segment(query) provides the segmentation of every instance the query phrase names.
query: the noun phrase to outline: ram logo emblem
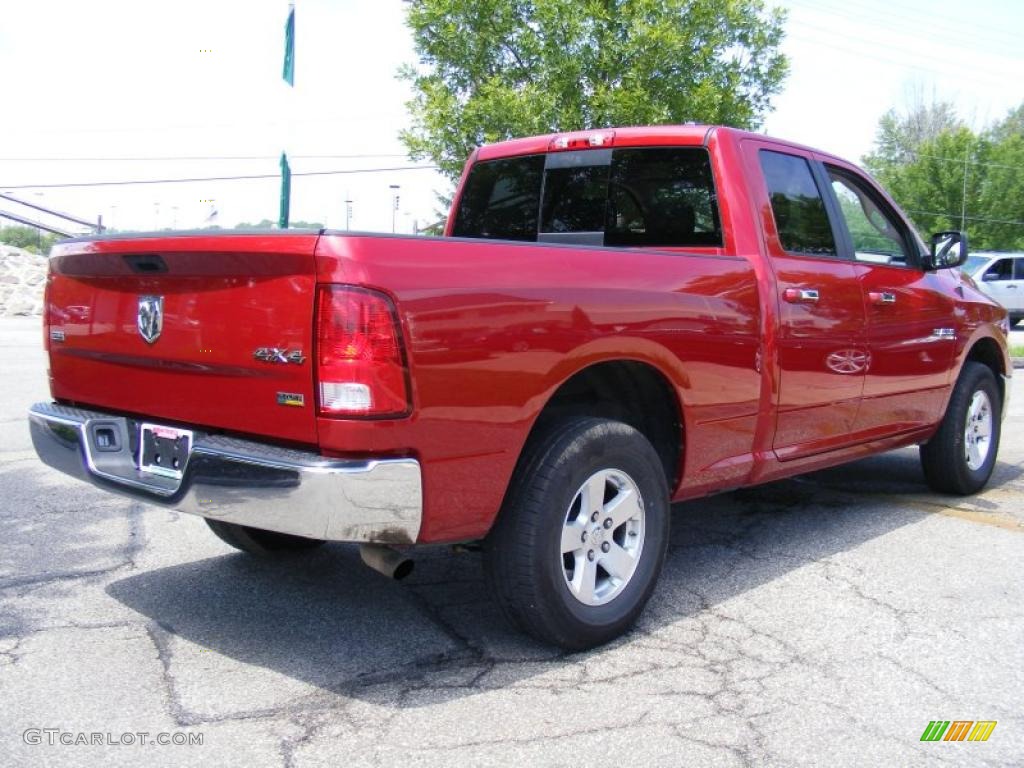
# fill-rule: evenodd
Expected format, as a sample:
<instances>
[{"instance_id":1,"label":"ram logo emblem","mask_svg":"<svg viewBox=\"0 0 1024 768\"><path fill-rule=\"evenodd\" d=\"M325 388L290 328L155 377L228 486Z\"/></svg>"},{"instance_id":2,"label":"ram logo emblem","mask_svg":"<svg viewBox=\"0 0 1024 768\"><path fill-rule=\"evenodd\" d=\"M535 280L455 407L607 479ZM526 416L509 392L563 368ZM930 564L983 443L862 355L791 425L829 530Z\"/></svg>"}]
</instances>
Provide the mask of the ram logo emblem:
<instances>
[{"instance_id":1,"label":"ram logo emblem","mask_svg":"<svg viewBox=\"0 0 1024 768\"><path fill-rule=\"evenodd\" d=\"M162 331L163 317L163 296L144 295L139 297L138 302L137 327L140 335L147 343L152 344L158 339Z\"/></svg>"}]
</instances>

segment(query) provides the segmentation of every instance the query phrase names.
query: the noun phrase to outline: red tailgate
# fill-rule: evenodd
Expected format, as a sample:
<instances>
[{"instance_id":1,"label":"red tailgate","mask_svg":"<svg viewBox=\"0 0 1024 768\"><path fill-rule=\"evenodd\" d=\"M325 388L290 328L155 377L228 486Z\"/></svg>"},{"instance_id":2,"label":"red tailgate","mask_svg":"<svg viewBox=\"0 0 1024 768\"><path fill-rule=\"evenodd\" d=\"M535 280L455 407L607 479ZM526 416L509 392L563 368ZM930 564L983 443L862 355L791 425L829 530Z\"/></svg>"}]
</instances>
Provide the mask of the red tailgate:
<instances>
[{"instance_id":1,"label":"red tailgate","mask_svg":"<svg viewBox=\"0 0 1024 768\"><path fill-rule=\"evenodd\" d=\"M65 243L54 248L45 320L48 325L52 393L55 399L166 420L309 443L316 443L312 334L316 233L262 233L101 239Z\"/></svg>"}]
</instances>

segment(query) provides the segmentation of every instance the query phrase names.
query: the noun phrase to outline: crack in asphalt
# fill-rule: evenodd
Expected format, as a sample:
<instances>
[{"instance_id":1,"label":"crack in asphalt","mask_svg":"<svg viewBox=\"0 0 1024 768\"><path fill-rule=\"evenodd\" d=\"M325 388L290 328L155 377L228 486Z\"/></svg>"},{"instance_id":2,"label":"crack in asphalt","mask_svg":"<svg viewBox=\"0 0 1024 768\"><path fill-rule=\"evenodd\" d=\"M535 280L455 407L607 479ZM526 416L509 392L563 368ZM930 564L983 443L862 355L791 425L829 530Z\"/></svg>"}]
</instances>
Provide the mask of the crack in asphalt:
<instances>
[{"instance_id":1,"label":"crack in asphalt","mask_svg":"<svg viewBox=\"0 0 1024 768\"><path fill-rule=\"evenodd\" d=\"M411 755L455 756L466 750L557 742L570 738L589 739L609 732L647 734L682 748L688 744L715 751L747 767L790 762L779 746L779 720L812 704L834 713L838 723L921 760L952 765L958 761L913 742L918 734L900 735L847 702L846 661L827 656L763 625L763 618L730 606L730 598L749 590L726 586L735 583L755 586L776 577L765 565L784 572L800 571L824 583L832 599L863 604L871 617L896 627L894 639L924 636L922 611L880 593L871 563L858 564L845 557L846 547L827 555L796 540L791 546L770 535L773 526L799 524L811 511L835 511L838 524L860 521L871 531L879 516L861 516L864 496L813 486L789 485L760 497L752 491L735 494L738 510L719 516L678 516L665 581L656 594L655 606L626 637L595 651L573 655L530 646L523 652L509 652L473 630L491 601L480 593L481 578L465 575L472 564L449 557L424 558L442 574L429 573L399 594L429 626L438 631L451 647L415 657L384 670L366 670L337 681L318 679L313 691L262 707L210 714L193 711L186 703L180 676L190 663L174 653L180 637L172 624L160 621L72 622L25 630L0 640L0 669L9 670L24 659L26 637L58 629L143 629L155 650L164 711L179 728L231 722L277 723L289 731L277 740L277 757L285 768L299 766L304 752L330 740L334 728L367 741L365 759L383 765L403 728L403 716L427 702L441 704L451 698L501 693L548 696L554 709L576 706L576 696L605 698L618 692L636 692L628 716L584 730L561 721L524 722L518 734L495 728L493 738L456 731L449 744L422 742L399 747ZM128 507L128 533L115 549L119 562L103 568L43 574L0 580L0 589L20 597L50 585L72 582L80 589L93 589L96 580L139 569L139 558L149 544L139 503ZM958 693L894 654L879 650L874 657L940 700L953 700ZM786 674L823 682L799 699L779 692ZM1020 614L982 613L977 620L1020 620ZM714 565L691 579L687 559ZM969 640L971 635L957 626L945 630ZM357 715L358 700L374 705Z\"/></svg>"}]
</instances>

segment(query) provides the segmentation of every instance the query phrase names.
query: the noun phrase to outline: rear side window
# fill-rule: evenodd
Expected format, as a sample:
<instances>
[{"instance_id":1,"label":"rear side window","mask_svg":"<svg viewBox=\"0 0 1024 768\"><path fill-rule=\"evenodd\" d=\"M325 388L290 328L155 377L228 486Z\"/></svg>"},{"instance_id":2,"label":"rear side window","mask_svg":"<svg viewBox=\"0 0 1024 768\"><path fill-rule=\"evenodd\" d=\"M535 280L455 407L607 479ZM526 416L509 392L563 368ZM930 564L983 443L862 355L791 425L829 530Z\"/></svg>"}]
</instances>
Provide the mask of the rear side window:
<instances>
[{"instance_id":1,"label":"rear side window","mask_svg":"<svg viewBox=\"0 0 1024 768\"><path fill-rule=\"evenodd\" d=\"M474 165L461 196L453 231L453 236L530 241L536 241L541 183L545 160L544 155L529 156L481 162Z\"/></svg>"},{"instance_id":2,"label":"rear side window","mask_svg":"<svg viewBox=\"0 0 1024 768\"><path fill-rule=\"evenodd\" d=\"M689 148L616 149L612 159L607 212L606 245L641 246L722 245L722 238L709 156L705 150Z\"/></svg>"},{"instance_id":3,"label":"rear side window","mask_svg":"<svg viewBox=\"0 0 1024 768\"><path fill-rule=\"evenodd\" d=\"M805 158L761 149L759 156L779 237L783 248L787 251L802 254L836 257L837 253L834 237L821 193L815 181L808 162Z\"/></svg>"}]
</instances>

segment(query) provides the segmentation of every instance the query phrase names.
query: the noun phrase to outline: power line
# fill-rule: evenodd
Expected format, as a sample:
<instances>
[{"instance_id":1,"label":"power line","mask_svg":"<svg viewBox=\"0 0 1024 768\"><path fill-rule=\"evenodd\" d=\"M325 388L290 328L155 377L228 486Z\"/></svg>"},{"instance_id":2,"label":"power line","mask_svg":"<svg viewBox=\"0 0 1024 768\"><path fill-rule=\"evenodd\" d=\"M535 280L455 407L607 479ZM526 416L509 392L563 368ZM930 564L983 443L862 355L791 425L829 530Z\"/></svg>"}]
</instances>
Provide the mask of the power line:
<instances>
[{"instance_id":1,"label":"power line","mask_svg":"<svg viewBox=\"0 0 1024 768\"><path fill-rule=\"evenodd\" d=\"M940 156L923 153L912 150L906 150L910 153L919 157L954 163L961 165L965 162L963 159ZM984 161L979 161L967 160L968 164L1013 170L1024 171L1024 166L1018 166L995 163Z\"/></svg>"},{"instance_id":2,"label":"power line","mask_svg":"<svg viewBox=\"0 0 1024 768\"><path fill-rule=\"evenodd\" d=\"M874 23L899 28L913 27L920 35L958 46L962 45L965 35L964 25L953 18L936 14L934 8L925 9L895 6L891 3L870 3L860 0L860 14L852 13L845 8L838 8L828 3L815 0L789 0L789 4L824 16L843 17L856 22L868 20ZM1020 40L1010 32L976 24L975 34L970 34L970 39L1006 46L1008 55L1012 55L1009 50L1012 45L1014 53Z\"/></svg>"},{"instance_id":3,"label":"power line","mask_svg":"<svg viewBox=\"0 0 1024 768\"><path fill-rule=\"evenodd\" d=\"M147 157L143 156L133 157L0 157L0 162L121 162L180 161L235 161L278 160L278 155L210 155L206 156L155 156ZM360 159L409 157L406 153L367 153L359 154L288 155L290 159Z\"/></svg>"},{"instance_id":4,"label":"power line","mask_svg":"<svg viewBox=\"0 0 1024 768\"><path fill-rule=\"evenodd\" d=\"M0 184L0 188L9 190L15 189L74 188L113 186L184 183L222 181L279 179L281 174L255 174L230 176L163 179L130 180L90 182L10 185ZM438 170L438 165L420 165L379 168L333 170L325 171L294 172L291 176L314 176L341 175L422 170Z\"/></svg>"},{"instance_id":5,"label":"power line","mask_svg":"<svg viewBox=\"0 0 1024 768\"><path fill-rule=\"evenodd\" d=\"M945 217L953 219L958 219L963 218L967 220L991 223L997 223L1024 226L1024 220L1016 220L998 219L985 217L967 216L962 217L960 213L954 214L950 213L925 211L909 209L903 209L908 213L941 217Z\"/></svg>"},{"instance_id":6,"label":"power line","mask_svg":"<svg viewBox=\"0 0 1024 768\"><path fill-rule=\"evenodd\" d=\"M35 228L65 237L71 237L70 233L53 227L49 225L8 212L0 211L0 218L8 219L26 226L30 226Z\"/></svg>"},{"instance_id":7,"label":"power line","mask_svg":"<svg viewBox=\"0 0 1024 768\"><path fill-rule=\"evenodd\" d=\"M877 53L878 50L888 51L893 50L880 45L877 41L852 34L845 30L829 28L798 20L790 22L798 29L803 28L809 34L787 34L788 37L808 43L845 51L860 57L900 66L915 67L932 71L963 75L965 70L970 70L977 74L991 76L991 69L973 62L960 60L953 62L940 56L914 51L900 50L898 58ZM829 40L822 39L823 36L830 36Z\"/></svg>"}]
</instances>

